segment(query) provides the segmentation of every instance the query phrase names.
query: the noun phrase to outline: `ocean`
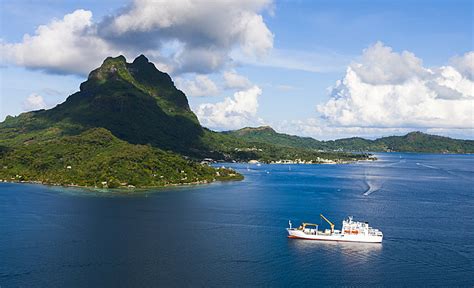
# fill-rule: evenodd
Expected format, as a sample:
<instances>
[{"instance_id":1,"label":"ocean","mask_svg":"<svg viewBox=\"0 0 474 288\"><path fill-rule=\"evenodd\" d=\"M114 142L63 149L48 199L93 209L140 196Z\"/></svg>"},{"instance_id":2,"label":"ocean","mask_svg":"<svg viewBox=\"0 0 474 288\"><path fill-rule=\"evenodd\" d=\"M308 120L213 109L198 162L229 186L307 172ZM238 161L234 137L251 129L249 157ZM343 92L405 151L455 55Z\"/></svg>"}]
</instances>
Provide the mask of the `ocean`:
<instances>
[{"instance_id":1,"label":"ocean","mask_svg":"<svg viewBox=\"0 0 474 288\"><path fill-rule=\"evenodd\" d=\"M133 192L90 191L76 188L51 187L31 184L0 183L0 287L128 287L161 286L268 286L276 287L359 286L474 286L474 155L446 155L403 153L377 153L378 161L338 165L272 165L220 164L234 168L246 176L244 181ZM383 244L329 242L289 239L285 230L290 219L295 226L304 221L317 223L328 229L326 223L319 218L320 212L333 221L338 229L343 219L349 215L383 231Z\"/></svg>"}]
</instances>

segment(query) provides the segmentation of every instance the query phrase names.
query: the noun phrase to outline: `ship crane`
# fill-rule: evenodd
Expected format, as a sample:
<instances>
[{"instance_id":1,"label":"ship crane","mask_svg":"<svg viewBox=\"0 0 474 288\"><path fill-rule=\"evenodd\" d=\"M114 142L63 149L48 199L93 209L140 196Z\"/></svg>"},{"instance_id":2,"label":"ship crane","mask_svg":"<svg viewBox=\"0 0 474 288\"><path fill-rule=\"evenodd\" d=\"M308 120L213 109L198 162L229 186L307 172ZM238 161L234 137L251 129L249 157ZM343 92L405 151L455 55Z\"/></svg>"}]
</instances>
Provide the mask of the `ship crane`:
<instances>
[{"instance_id":1,"label":"ship crane","mask_svg":"<svg viewBox=\"0 0 474 288\"><path fill-rule=\"evenodd\" d=\"M323 219L330 225L331 229L331 233L334 233L334 227L335 225L324 216L325 215L320 214L320 217Z\"/></svg>"}]
</instances>

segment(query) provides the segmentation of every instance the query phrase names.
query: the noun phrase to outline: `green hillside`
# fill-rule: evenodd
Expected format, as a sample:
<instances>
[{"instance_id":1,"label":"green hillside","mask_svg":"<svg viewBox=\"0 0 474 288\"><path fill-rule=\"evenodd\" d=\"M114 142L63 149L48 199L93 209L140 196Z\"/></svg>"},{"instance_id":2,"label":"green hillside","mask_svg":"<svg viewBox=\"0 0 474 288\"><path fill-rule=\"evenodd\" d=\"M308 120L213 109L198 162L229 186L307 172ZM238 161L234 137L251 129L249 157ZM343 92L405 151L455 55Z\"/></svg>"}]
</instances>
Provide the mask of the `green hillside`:
<instances>
[{"instance_id":1,"label":"green hillside","mask_svg":"<svg viewBox=\"0 0 474 288\"><path fill-rule=\"evenodd\" d=\"M447 137L426 134L419 132L413 132L403 136L395 136L385 137L375 140L374 144L381 147L383 146L386 150L395 151L421 152L434 153L474 153L474 140L464 140L454 139Z\"/></svg>"},{"instance_id":2,"label":"green hillside","mask_svg":"<svg viewBox=\"0 0 474 288\"><path fill-rule=\"evenodd\" d=\"M25 126L27 132L53 126L64 128L62 132L69 135L95 127L102 127L108 129L117 137L134 144L150 144L156 147L180 153L189 151L190 147L199 148L199 139L203 131L195 115L190 109L185 94L177 89L168 75L159 71L143 56L138 57L133 63L126 63L124 56L113 58L107 58L101 67L91 72L87 81L81 84L80 91L69 96L66 101L52 109L33 112L31 114L30 125Z\"/></svg>"},{"instance_id":3,"label":"green hillside","mask_svg":"<svg viewBox=\"0 0 474 288\"><path fill-rule=\"evenodd\" d=\"M194 183L206 183L218 180L242 179L242 177L230 169L215 169L209 166L185 159L176 154L167 152L149 145L134 145L113 136L111 132L103 128L94 128L74 136L66 136L44 141L36 141L13 148L0 145L0 179L10 181L35 181L49 184L115 188L124 186L153 187L177 184Z\"/></svg>"},{"instance_id":4,"label":"green hillside","mask_svg":"<svg viewBox=\"0 0 474 288\"><path fill-rule=\"evenodd\" d=\"M385 137L374 140L370 140L358 137L349 138L327 141L319 141L315 139L307 137L301 137L279 133L267 126L253 128L249 127L237 130L224 132L225 134L236 136L245 140L271 144L277 146L281 146L308 149L315 149L321 151L360 151L383 152L391 151L402 152L450 153L474 153L474 141L454 139L447 137L427 134L419 132L412 132L403 136L395 136Z\"/></svg>"},{"instance_id":5,"label":"green hillside","mask_svg":"<svg viewBox=\"0 0 474 288\"><path fill-rule=\"evenodd\" d=\"M288 147L303 148L318 149L322 147L321 142L315 139L308 137L302 137L280 133L277 133L274 129L269 126L263 126L254 128L248 127L237 130L231 131L226 131L222 133L229 135L236 136L250 141L259 142L271 143L276 145Z\"/></svg>"}]
</instances>

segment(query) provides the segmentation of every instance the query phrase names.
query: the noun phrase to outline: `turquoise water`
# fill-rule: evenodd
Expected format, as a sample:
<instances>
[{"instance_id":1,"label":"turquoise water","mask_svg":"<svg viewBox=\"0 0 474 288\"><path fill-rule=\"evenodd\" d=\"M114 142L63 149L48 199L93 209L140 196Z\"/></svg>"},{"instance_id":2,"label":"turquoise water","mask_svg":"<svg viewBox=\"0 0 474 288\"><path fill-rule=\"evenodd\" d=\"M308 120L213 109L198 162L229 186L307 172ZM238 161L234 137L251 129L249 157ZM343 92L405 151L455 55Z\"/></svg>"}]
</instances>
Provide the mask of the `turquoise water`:
<instances>
[{"instance_id":1,"label":"turquoise water","mask_svg":"<svg viewBox=\"0 0 474 288\"><path fill-rule=\"evenodd\" d=\"M474 155L397 154L378 154L379 161L345 165L265 165L227 164L245 175L245 181L167 189L136 193L104 192L26 184L0 183L0 287L33 286L89 287L94 286L272 286L361 286L372 285L395 286L474 286ZM324 224L317 216L322 213L340 227L343 218L350 214L382 230L385 238L382 244L337 243L287 239L285 229L290 218L295 225L304 220Z\"/></svg>"}]
</instances>

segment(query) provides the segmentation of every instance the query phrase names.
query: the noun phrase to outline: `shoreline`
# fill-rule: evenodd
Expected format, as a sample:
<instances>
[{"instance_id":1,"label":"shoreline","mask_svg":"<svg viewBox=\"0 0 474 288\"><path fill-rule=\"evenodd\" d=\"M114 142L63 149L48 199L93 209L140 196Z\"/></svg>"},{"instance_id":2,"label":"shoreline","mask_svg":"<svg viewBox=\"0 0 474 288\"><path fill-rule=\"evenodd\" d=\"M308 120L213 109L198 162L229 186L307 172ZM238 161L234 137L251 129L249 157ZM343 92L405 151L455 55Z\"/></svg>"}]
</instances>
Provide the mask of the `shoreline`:
<instances>
[{"instance_id":1,"label":"shoreline","mask_svg":"<svg viewBox=\"0 0 474 288\"><path fill-rule=\"evenodd\" d=\"M260 164L271 165L322 165L330 165L347 164L351 164L359 162L369 162L376 161L379 159L375 157L369 157L371 158L356 160L343 160L337 161L326 159L323 161L318 162L306 161L283 160L274 161L270 162L261 162L257 160L253 160L240 162L236 162L234 163L245 164L256 165ZM219 162L215 163L216 164Z\"/></svg>"},{"instance_id":2,"label":"shoreline","mask_svg":"<svg viewBox=\"0 0 474 288\"><path fill-rule=\"evenodd\" d=\"M185 183L173 183L157 186L134 186L132 185L115 187L111 188L107 187L89 186L84 186L73 184L68 184L52 183L34 180L14 180L0 179L0 183L29 184L41 185L54 187L77 188L95 191L99 190L118 191L124 192L127 191L134 191L141 190L158 189L176 187L194 186L210 184L218 182L225 182L242 181L245 177L241 174L237 174L243 177L238 177L232 176L232 178L220 179L215 179L212 181L205 180ZM211 165L217 165L225 163L232 164L263 165L345 165L360 162L371 162L379 159L375 158L368 159L349 161L335 161L329 160L325 162L311 162L287 160L278 160L281 161L290 161L288 162L273 162L267 163L254 160L238 162L219 162L211 163Z\"/></svg>"},{"instance_id":3,"label":"shoreline","mask_svg":"<svg viewBox=\"0 0 474 288\"><path fill-rule=\"evenodd\" d=\"M0 183L23 184L31 184L47 186L56 187L73 188L77 188L87 190L95 191L99 190L116 191L122 191L120 192L130 191L145 190L178 187L192 186L207 185L212 184L218 182L227 182L240 181L244 180L244 177L237 179L216 179L213 181L207 181L207 180L185 183L167 184L159 186L135 186L131 187L125 186L121 186L113 188L100 187L94 186L86 186L66 184L53 183L49 183L40 181L30 180L12 180L0 179Z\"/></svg>"}]
</instances>

